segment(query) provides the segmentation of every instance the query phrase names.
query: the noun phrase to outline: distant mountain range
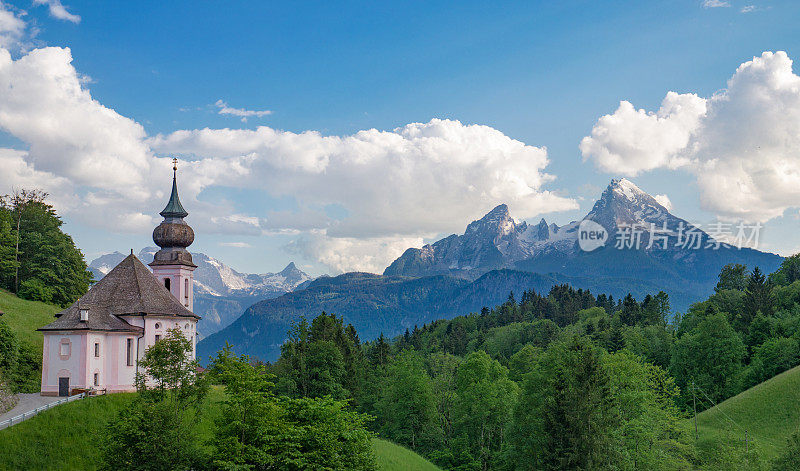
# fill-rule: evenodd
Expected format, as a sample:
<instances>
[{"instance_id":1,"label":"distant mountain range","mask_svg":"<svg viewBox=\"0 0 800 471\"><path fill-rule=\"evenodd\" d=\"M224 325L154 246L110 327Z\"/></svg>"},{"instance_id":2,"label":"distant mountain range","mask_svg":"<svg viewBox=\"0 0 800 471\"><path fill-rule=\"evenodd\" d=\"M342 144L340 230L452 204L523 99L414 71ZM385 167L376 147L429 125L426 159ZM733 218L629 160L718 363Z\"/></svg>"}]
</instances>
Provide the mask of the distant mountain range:
<instances>
[{"instance_id":1,"label":"distant mountain range","mask_svg":"<svg viewBox=\"0 0 800 471\"><path fill-rule=\"evenodd\" d=\"M453 235L421 248L410 248L380 275L353 273L308 282L292 292L254 304L228 327L202 341L197 352L205 358L229 341L237 352L255 355L266 360L274 360L291 324L304 315L311 319L323 311L336 313L354 325L363 339L371 339L380 334L395 335L414 325L463 314L503 302L510 291L519 292L529 288L545 293L555 284L563 283L620 297L630 292L637 297L663 290L669 294L673 309L682 310L711 293L721 267L729 263L741 263L749 267L760 266L764 272L774 271L783 259L778 255L723 245L699 228L673 215L654 198L626 179L614 179L584 219L560 227L542 220L536 226L514 221L506 205L499 205L481 219L470 223L463 235ZM605 244L584 246L592 232L603 232Z\"/></svg>"},{"instance_id":2,"label":"distant mountain range","mask_svg":"<svg viewBox=\"0 0 800 471\"><path fill-rule=\"evenodd\" d=\"M198 266L194 273L194 310L203 317L198 325L198 332L202 338L227 326L243 313L245 308L261 300L277 297L291 291L311 278L296 267L293 262L277 273L253 274L240 273L220 261L202 253L193 253L193 262ZM126 256L119 252L99 256L88 265L96 280L100 279L121 261ZM146 264L152 261L158 247L145 247L138 253L138 257Z\"/></svg>"}]
</instances>

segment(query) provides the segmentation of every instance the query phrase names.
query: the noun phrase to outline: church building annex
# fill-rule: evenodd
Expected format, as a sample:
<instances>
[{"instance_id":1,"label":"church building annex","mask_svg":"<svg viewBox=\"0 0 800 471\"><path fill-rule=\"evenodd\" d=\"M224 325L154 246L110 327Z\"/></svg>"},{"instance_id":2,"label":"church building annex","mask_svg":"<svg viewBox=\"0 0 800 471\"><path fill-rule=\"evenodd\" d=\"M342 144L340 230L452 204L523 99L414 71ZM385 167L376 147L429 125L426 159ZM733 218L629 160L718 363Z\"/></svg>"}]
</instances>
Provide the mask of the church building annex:
<instances>
[{"instance_id":1,"label":"church building annex","mask_svg":"<svg viewBox=\"0 0 800 471\"><path fill-rule=\"evenodd\" d=\"M138 362L145 350L167 334L168 329L180 328L182 333L192 341L193 349L191 355L194 360L196 348L196 326L200 317L193 313L193 271L196 267L187 248L194 241L194 231L183 219L188 215L179 201L176 180L176 165L174 165L172 191L168 204L160 214L164 219L153 231L153 240L160 248L150 265L152 272L132 253L109 272L82 297L68 308L55 315L55 321L39 329L44 334L41 394L67 396L75 389L103 389L110 393L116 392L135 391L135 378Z\"/></svg>"}]
</instances>

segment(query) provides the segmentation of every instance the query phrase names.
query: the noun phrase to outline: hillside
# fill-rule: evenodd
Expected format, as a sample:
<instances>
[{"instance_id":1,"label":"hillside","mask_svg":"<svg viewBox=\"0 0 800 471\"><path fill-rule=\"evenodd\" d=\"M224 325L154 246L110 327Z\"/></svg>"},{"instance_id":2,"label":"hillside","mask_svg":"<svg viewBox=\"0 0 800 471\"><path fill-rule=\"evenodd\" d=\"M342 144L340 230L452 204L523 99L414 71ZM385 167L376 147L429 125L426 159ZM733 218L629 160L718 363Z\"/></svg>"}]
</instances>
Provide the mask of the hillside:
<instances>
[{"instance_id":1,"label":"hillside","mask_svg":"<svg viewBox=\"0 0 800 471\"><path fill-rule=\"evenodd\" d=\"M60 311L60 307L39 302L23 300L8 292L0 289L0 311L5 312L1 319L10 327L20 341L33 345L41 352L43 335L35 329L54 321L54 314Z\"/></svg>"},{"instance_id":2,"label":"hillside","mask_svg":"<svg viewBox=\"0 0 800 471\"><path fill-rule=\"evenodd\" d=\"M53 470L96 469L99 462L99 438L107 421L111 418L133 398L134 394L115 394L86 400L80 400L54 408L13 427L0 431L0 469L48 469ZM375 439L373 447L377 457L379 471L438 470L435 466L412 451L383 440ZM207 412L200 424L200 436L206 438L211 438L211 423L219 412L219 405L222 398L222 389L214 388L208 400Z\"/></svg>"},{"instance_id":3,"label":"hillside","mask_svg":"<svg viewBox=\"0 0 800 471\"><path fill-rule=\"evenodd\" d=\"M479 311L483 306L494 306L504 302L512 291L519 296L523 291L532 289L545 294L556 284L566 283L598 293L611 293L618 298L629 292L641 297L648 293L656 293L661 289L656 285L629 278L577 277L539 274L510 270L497 270L486 273L473 282L459 277L441 275L420 278L383 276L364 273L350 273L334 277L323 277L309 283L306 289L289 293L274 299L264 300L248 308L240 318L226 328L202 340L198 345L198 357L202 362L229 342L237 353L250 355L269 361L277 359L282 344L292 324L304 316L311 320L323 311L336 314L355 327L362 340L372 340L382 333L391 337L435 320L444 319Z\"/></svg>"},{"instance_id":4,"label":"hillside","mask_svg":"<svg viewBox=\"0 0 800 471\"><path fill-rule=\"evenodd\" d=\"M379 471L436 471L440 469L419 455L408 449L388 441L379 439L374 439L373 444L373 449L376 454Z\"/></svg>"},{"instance_id":5,"label":"hillside","mask_svg":"<svg viewBox=\"0 0 800 471\"><path fill-rule=\"evenodd\" d=\"M698 453L702 461L722 464L727 463L731 456L742 453L745 447L744 439L746 429L750 448L754 448L763 459L769 460L785 447L787 438L798 429L800 422L800 365L749 389L699 414L697 418L699 437L697 444ZM689 418L684 424L688 436L694 438L694 422ZM703 398L697 402L707 401Z\"/></svg>"}]
</instances>

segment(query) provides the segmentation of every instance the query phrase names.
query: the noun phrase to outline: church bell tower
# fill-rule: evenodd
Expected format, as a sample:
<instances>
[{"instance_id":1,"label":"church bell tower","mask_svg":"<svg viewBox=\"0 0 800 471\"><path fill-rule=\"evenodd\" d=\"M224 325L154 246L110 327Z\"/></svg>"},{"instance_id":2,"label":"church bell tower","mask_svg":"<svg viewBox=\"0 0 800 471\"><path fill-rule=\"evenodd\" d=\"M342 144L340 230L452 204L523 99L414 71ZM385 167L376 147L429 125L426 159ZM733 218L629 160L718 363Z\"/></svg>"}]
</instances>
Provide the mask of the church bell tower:
<instances>
[{"instance_id":1,"label":"church bell tower","mask_svg":"<svg viewBox=\"0 0 800 471\"><path fill-rule=\"evenodd\" d=\"M155 276L188 310L193 311L193 272L197 266L192 263L192 256L186 249L194 241L194 233L192 229L183 219L189 215L182 206L179 199L176 182L177 164L177 159L173 159L173 178L171 196L165 208L159 214L165 219L154 229L153 240L161 249L155 254L153 262L149 264Z\"/></svg>"}]
</instances>

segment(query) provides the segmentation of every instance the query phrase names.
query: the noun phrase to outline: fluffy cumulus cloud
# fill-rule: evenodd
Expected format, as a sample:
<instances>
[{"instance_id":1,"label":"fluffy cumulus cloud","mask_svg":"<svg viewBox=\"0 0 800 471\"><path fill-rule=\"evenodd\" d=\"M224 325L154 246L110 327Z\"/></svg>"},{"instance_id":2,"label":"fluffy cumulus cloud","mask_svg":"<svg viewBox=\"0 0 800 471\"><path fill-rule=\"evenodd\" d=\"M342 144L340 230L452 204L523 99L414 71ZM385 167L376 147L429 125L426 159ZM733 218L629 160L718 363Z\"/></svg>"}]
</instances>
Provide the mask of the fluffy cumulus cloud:
<instances>
[{"instance_id":1,"label":"fluffy cumulus cloud","mask_svg":"<svg viewBox=\"0 0 800 471\"><path fill-rule=\"evenodd\" d=\"M706 100L693 94L679 94L669 91L657 112L648 112L642 109L636 109L629 101L622 101L615 113L601 117L592 129L592 133L581 141L580 148L584 157L591 156L599 168L607 172L618 172L627 175L634 176L644 171L662 167L675 168L688 164L688 160L681 151L687 147L692 134L697 128L701 118L706 114Z\"/></svg>"},{"instance_id":2,"label":"fluffy cumulus cloud","mask_svg":"<svg viewBox=\"0 0 800 471\"><path fill-rule=\"evenodd\" d=\"M725 89L705 99L692 94L668 93L660 109L655 114L636 109L624 101L615 113L601 117L580 146L584 159L593 160L597 167L607 172L633 175L659 168L684 168L696 177L704 207L724 217L763 221L782 215L788 209L800 206L800 101L800 77L792 72L792 61L785 52L766 52L740 65L729 80Z\"/></svg>"},{"instance_id":3,"label":"fluffy cumulus cloud","mask_svg":"<svg viewBox=\"0 0 800 471\"><path fill-rule=\"evenodd\" d=\"M367 238L329 237L323 232L313 231L303 235L292 242L286 247L289 252L309 256L330 268L334 272L356 271L374 273L379 273L409 247L420 247L423 243L423 239L416 237L383 237Z\"/></svg>"},{"instance_id":4,"label":"fluffy cumulus cloud","mask_svg":"<svg viewBox=\"0 0 800 471\"><path fill-rule=\"evenodd\" d=\"M166 135L149 136L141 125L96 101L73 65L70 49L50 47L35 49L15 59L6 49L0 49L0 129L23 143L20 149L0 149L0 194L14 187L34 186L49 191L58 209L76 220L112 231L150 231L169 191L170 157L176 153L186 157L180 167L181 197L192 213L192 225L199 231L259 235L275 233L295 234L298 241L289 247L338 271L355 270L379 271L407 247L421 244L423 237L463 230L465 224L501 202L509 203L517 218L527 218L547 212L576 208L575 201L544 189L554 179L544 171L548 163L546 148L530 146L489 127L435 119L425 123L412 123L387 132L371 129L344 136L326 136L314 131L295 133L268 128L180 130ZM243 207L223 198L203 198L204 190L225 187L250 190L253 195L293 200L294 209L271 210Z\"/></svg>"}]
</instances>

